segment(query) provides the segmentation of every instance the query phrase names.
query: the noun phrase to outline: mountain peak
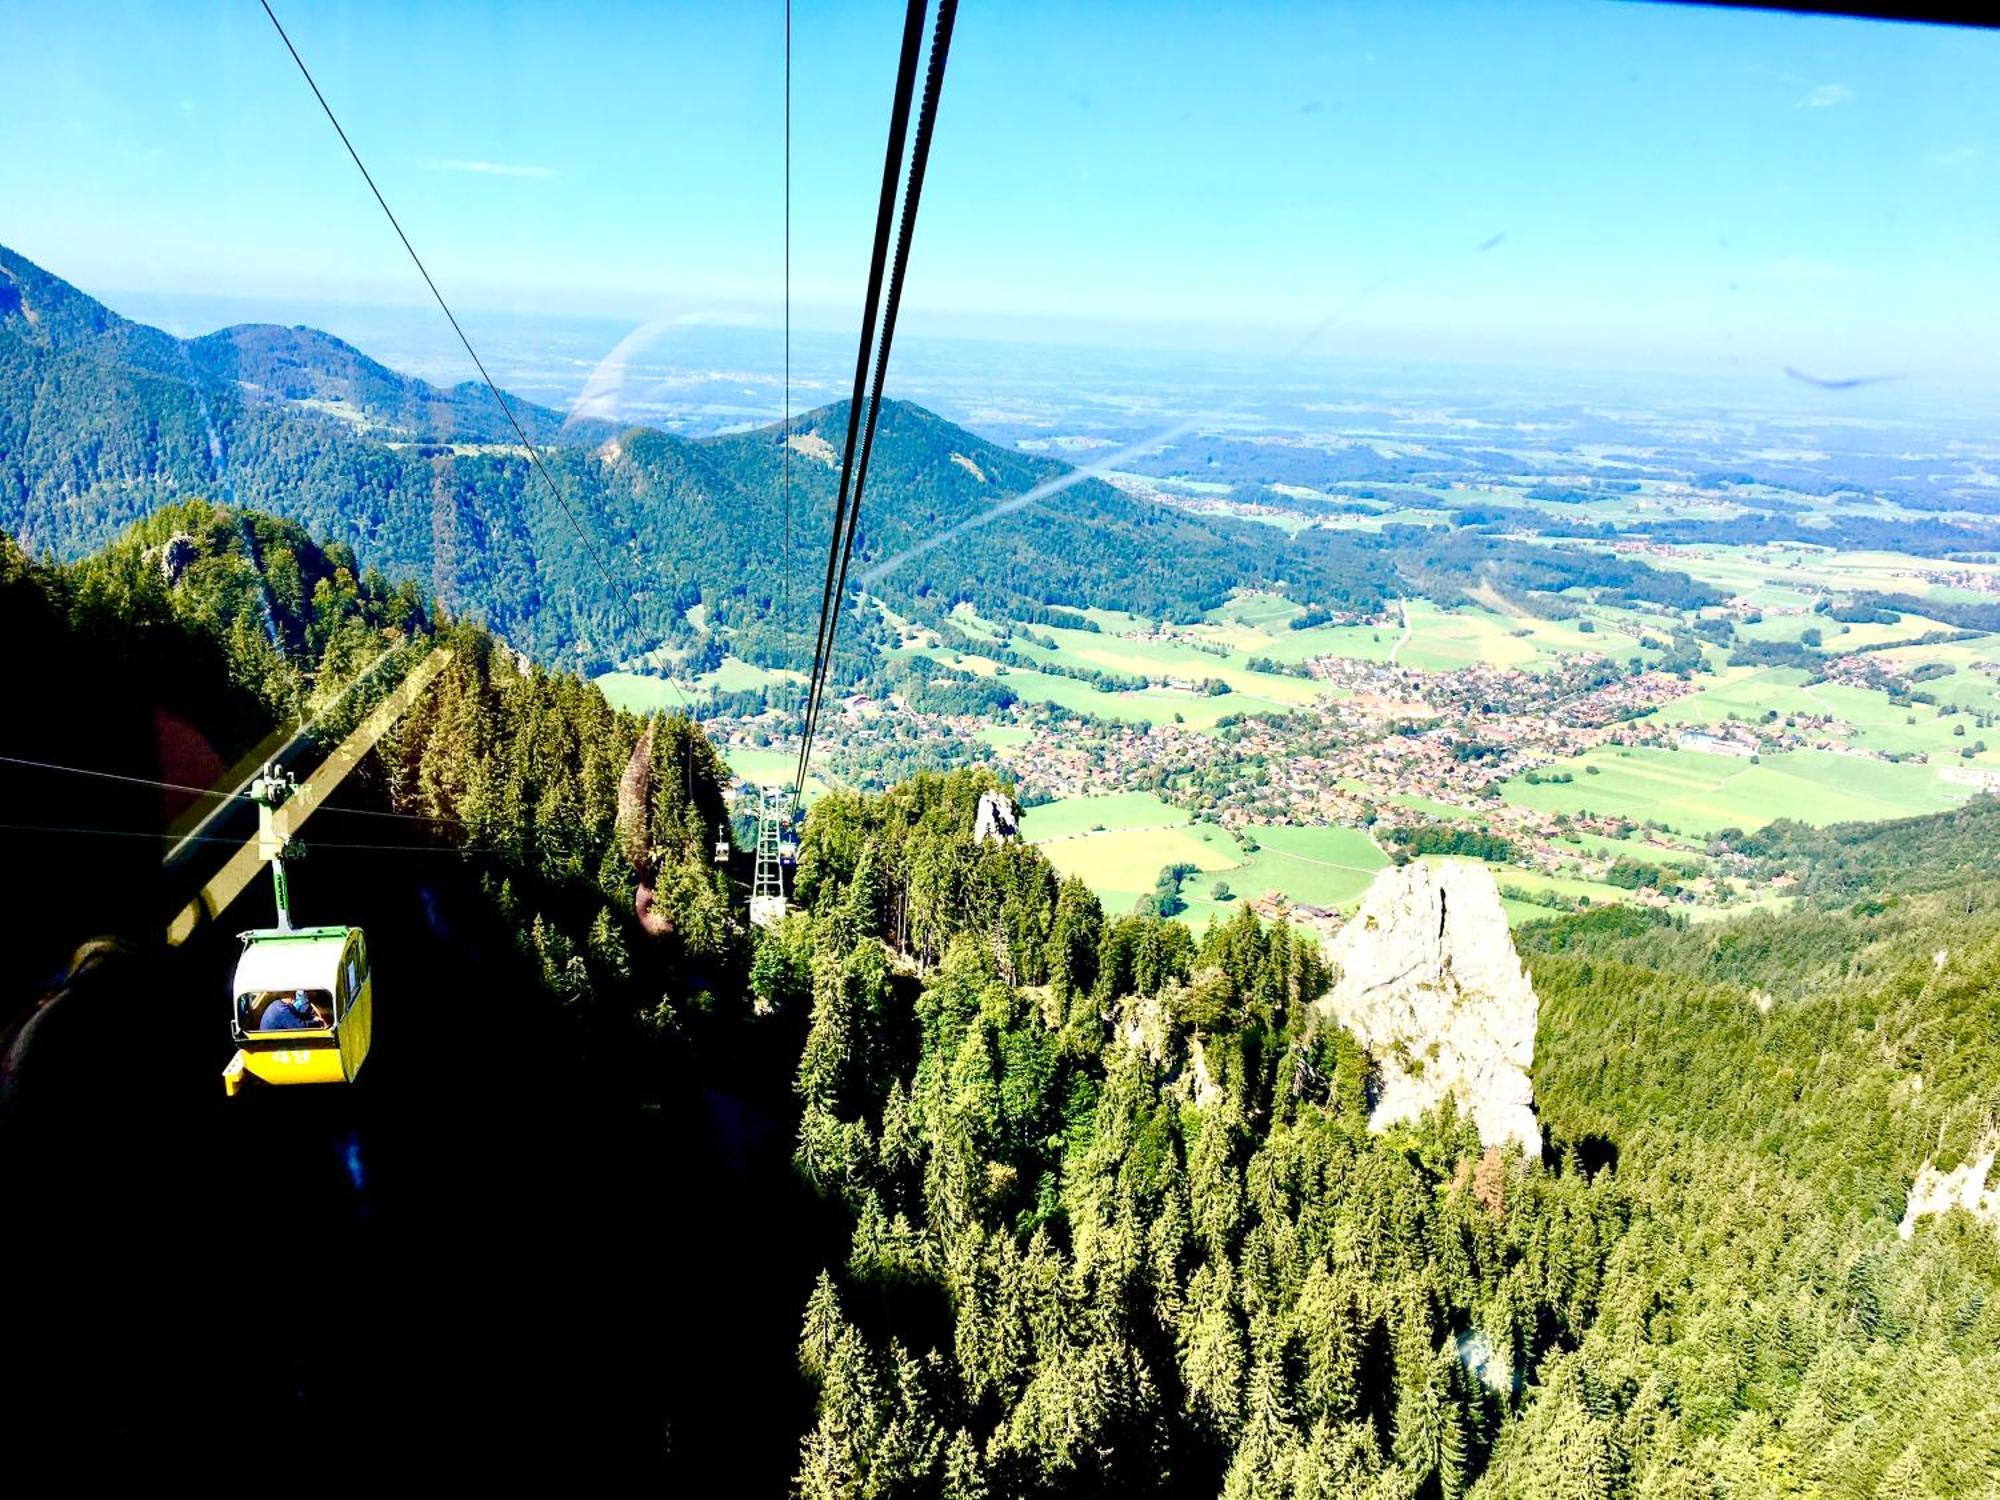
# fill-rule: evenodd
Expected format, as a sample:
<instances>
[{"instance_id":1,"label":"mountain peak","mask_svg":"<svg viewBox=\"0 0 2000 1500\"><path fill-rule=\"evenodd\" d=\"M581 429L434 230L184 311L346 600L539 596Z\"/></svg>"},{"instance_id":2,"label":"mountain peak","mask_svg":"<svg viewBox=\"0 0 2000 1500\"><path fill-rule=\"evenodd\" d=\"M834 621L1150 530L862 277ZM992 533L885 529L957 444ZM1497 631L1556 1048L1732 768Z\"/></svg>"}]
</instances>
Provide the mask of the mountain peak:
<instances>
[{"instance_id":1,"label":"mountain peak","mask_svg":"<svg viewBox=\"0 0 2000 1500\"><path fill-rule=\"evenodd\" d=\"M0 328L53 353L84 351L98 353L117 362L158 373L185 368L180 342L164 332L127 320L102 303L13 250L0 245Z\"/></svg>"}]
</instances>

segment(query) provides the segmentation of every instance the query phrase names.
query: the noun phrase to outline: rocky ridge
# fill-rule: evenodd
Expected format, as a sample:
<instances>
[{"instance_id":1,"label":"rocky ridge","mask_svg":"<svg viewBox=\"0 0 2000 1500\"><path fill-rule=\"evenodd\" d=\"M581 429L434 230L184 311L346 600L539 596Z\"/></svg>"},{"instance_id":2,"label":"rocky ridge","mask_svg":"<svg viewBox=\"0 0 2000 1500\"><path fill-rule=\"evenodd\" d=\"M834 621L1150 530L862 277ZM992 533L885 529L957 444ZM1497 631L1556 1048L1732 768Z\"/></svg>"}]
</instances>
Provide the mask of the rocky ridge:
<instances>
[{"instance_id":1,"label":"rocky ridge","mask_svg":"<svg viewBox=\"0 0 2000 1500\"><path fill-rule=\"evenodd\" d=\"M1990 1134L1978 1143L1962 1164L1949 1172L1940 1170L1928 1159L1919 1169L1907 1199L1905 1215L1899 1226L1899 1236L1906 1240L1912 1237L1917 1221L1924 1216L1944 1214L1961 1207L1975 1219L2000 1232L2000 1185L1987 1187L2000 1147L2000 1135Z\"/></svg>"},{"instance_id":2,"label":"rocky ridge","mask_svg":"<svg viewBox=\"0 0 2000 1500\"><path fill-rule=\"evenodd\" d=\"M1532 1158L1540 1155L1540 1131L1533 1109L1530 1075L1538 1016L1537 997L1514 948L1497 888L1486 866L1464 860L1421 861L1379 873L1356 912L1327 945L1337 978L1319 1009L1353 1033L1376 1061L1380 1078L1369 1120L1375 1130L1416 1118L1451 1094L1489 1147L1511 1143Z\"/></svg>"}]
</instances>

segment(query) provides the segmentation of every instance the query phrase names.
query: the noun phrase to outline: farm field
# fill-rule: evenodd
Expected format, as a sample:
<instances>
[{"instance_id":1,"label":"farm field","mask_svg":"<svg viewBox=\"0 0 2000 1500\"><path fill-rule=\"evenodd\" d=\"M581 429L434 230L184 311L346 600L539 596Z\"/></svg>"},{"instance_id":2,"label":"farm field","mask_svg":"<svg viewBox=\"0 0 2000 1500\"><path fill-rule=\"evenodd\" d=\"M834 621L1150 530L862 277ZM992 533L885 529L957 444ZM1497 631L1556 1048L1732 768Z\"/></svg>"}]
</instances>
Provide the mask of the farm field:
<instances>
[{"instance_id":1,"label":"farm field","mask_svg":"<svg viewBox=\"0 0 2000 1500\"><path fill-rule=\"evenodd\" d=\"M1796 542L1743 546L1706 544L1674 550L1671 565L1766 609L1808 608L1827 592L1862 590L1946 599L1958 597L1953 591L1931 581L1941 564L1901 553L1858 551L1841 553ZM1995 565L1952 562L1952 571L1972 569L1990 574L1999 570Z\"/></svg>"},{"instance_id":2,"label":"farm field","mask_svg":"<svg viewBox=\"0 0 2000 1500\"><path fill-rule=\"evenodd\" d=\"M1312 680L1253 670L1245 653L1236 650L1222 657L1193 643L1035 626L1034 634L1056 641L1054 650L1017 634L1014 648L1032 657L1056 663L1149 677L1156 681L1166 678L1195 682L1212 677L1228 683L1234 692L1295 706L1308 704L1323 696L1323 689Z\"/></svg>"},{"instance_id":3,"label":"farm field","mask_svg":"<svg viewBox=\"0 0 2000 1500\"><path fill-rule=\"evenodd\" d=\"M1245 655L1292 663L1327 654L1430 671L1451 671L1482 663L1498 666L1534 668L1583 652L1623 659L1643 652L1636 618L1622 611L1591 608L1592 631L1580 629L1580 620L1543 619L1506 606L1498 595L1489 595L1487 602L1447 608L1427 599L1407 600L1408 637L1397 621L1364 625L1325 625L1292 631L1287 622L1303 613L1297 606L1269 595L1241 595L1210 615L1210 625L1192 628L1237 646Z\"/></svg>"},{"instance_id":4,"label":"farm field","mask_svg":"<svg viewBox=\"0 0 2000 1500\"><path fill-rule=\"evenodd\" d=\"M1697 726L1719 723L1733 719L1755 723L1769 711L1784 715L1825 712L1803 688L1810 674L1801 669L1775 667L1765 668L1724 667L1712 678L1697 678L1708 685L1659 708L1658 719L1664 723Z\"/></svg>"},{"instance_id":5,"label":"farm field","mask_svg":"<svg viewBox=\"0 0 2000 1500\"><path fill-rule=\"evenodd\" d=\"M1149 793L1131 792L1089 797L1071 797L1022 809L1020 824L1024 840L1037 844L1100 830L1111 831L1181 825L1190 822L1190 814Z\"/></svg>"},{"instance_id":6,"label":"farm field","mask_svg":"<svg viewBox=\"0 0 2000 1500\"><path fill-rule=\"evenodd\" d=\"M1488 821L1483 813L1446 802L1413 793L1394 792L1381 799L1385 803L1405 807L1435 819L1460 822L1474 826L1482 826ZM1366 796L1373 790L1367 783L1348 778L1341 783L1347 790Z\"/></svg>"},{"instance_id":7,"label":"farm field","mask_svg":"<svg viewBox=\"0 0 2000 1500\"><path fill-rule=\"evenodd\" d=\"M1735 628L1739 638L1757 641L1798 641L1808 629L1819 631L1825 650L1841 652L1911 641L1931 633L1950 630L1946 624L1914 614L1905 614L1893 623L1844 623L1809 610L1796 613L1771 614L1753 623L1738 623Z\"/></svg>"},{"instance_id":8,"label":"farm field","mask_svg":"<svg viewBox=\"0 0 2000 1500\"><path fill-rule=\"evenodd\" d=\"M1879 654L1883 666L1903 671L1931 665L1952 668L1949 674L1926 678L1920 688L1943 704L1950 703L1975 713L2000 714L2000 635L1988 635L1967 640L1891 648Z\"/></svg>"},{"instance_id":9,"label":"farm field","mask_svg":"<svg viewBox=\"0 0 2000 1500\"><path fill-rule=\"evenodd\" d=\"M663 678L623 671L612 671L593 679L610 706L618 710L642 714L658 710L672 710L680 707L680 701L671 685Z\"/></svg>"},{"instance_id":10,"label":"farm field","mask_svg":"<svg viewBox=\"0 0 2000 1500\"><path fill-rule=\"evenodd\" d=\"M1248 852L1234 839L1240 864L1186 882L1182 889L1187 908L1182 917L1200 930L1211 916L1226 919L1237 904L1276 889L1291 903L1351 910L1377 872L1389 862L1363 830L1341 827L1267 825L1248 830L1260 847ZM1217 878L1229 884L1234 900L1218 903L1211 894ZM1226 839L1227 831L1216 829Z\"/></svg>"},{"instance_id":11,"label":"farm field","mask_svg":"<svg viewBox=\"0 0 2000 1500\"><path fill-rule=\"evenodd\" d=\"M1923 752L1934 758L1967 759L1973 764L2000 767L2000 749L1992 748L1965 758L1959 752L1982 743L2000 747L2000 732L1981 728L1971 714L1942 712L1943 703L1979 711L2000 712L2000 702L1993 701L1993 680L1973 673L1926 681L1922 687L1940 699L1940 705L1913 703L1899 707L1882 691L1833 682L1808 685L1808 673L1794 668L1723 668L1710 685L1660 708L1658 722L1696 729L1733 720L1755 723L1771 712L1785 718L1803 714L1832 715L1852 727L1844 740L1859 749L1900 754ZM1978 696L1982 686L1988 697L1982 702Z\"/></svg>"},{"instance_id":12,"label":"farm field","mask_svg":"<svg viewBox=\"0 0 2000 1500\"><path fill-rule=\"evenodd\" d=\"M1895 753L1924 752L1932 756L1968 759L1973 764L2000 765L2000 751L1990 750L1962 758L1960 752L1981 743L2000 744L2000 732L1980 728L1969 713L1944 713L1929 704L1913 703L1906 708L1895 706L1883 692L1826 682L1808 690L1808 696L1822 708L1854 726L1849 742L1864 748Z\"/></svg>"},{"instance_id":13,"label":"farm field","mask_svg":"<svg viewBox=\"0 0 2000 1500\"><path fill-rule=\"evenodd\" d=\"M1962 640L1890 648L1881 653L1883 662L1906 668L1928 662L1938 662L1965 669L1983 664L1992 667L2000 667L2000 635L1991 634Z\"/></svg>"},{"instance_id":14,"label":"farm field","mask_svg":"<svg viewBox=\"0 0 2000 1500\"><path fill-rule=\"evenodd\" d=\"M1511 866L1488 864L1489 869L1502 893L1502 902L1511 924L1544 919L1561 914L1560 908L1529 898L1537 896L1559 897L1571 901L1585 900L1594 905L1618 904L1632 900L1631 893L1615 886L1578 877L1557 875L1519 869Z\"/></svg>"},{"instance_id":15,"label":"farm field","mask_svg":"<svg viewBox=\"0 0 2000 1500\"><path fill-rule=\"evenodd\" d=\"M1663 823L1677 832L1701 835L1732 826L1753 829L1782 816L1821 826L1833 822L1882 819L1945 810L1972 795L1972 787L1943 779L1937 767L1901 764L1819 751L1800 751L1766 757L1760 765L1743 758L1692 751L1605 747L1542 770L1573 773L1574 782L1531 785L1518 777L1502 785L1503 796L1510 802L1546 811L1591 812Z\"/></svg>"},{"instance_id":16,"label":"farm field","mask_svg":"<svg viewBox=\"0 0 2000 1500\"><path fill-rule=\"evenodd\" d=\"M1178 711L1187 722L1199 725L1231 712L1281 712L1326 698L1331 689L1310 679L1254 669L1250 660L1261 653L1262 632L1245 627L1191 627L1164 637L1155 635L1154 623L1123 612L1092 610L1086 616L1101 628L1095 631L1047 625L1024 626L1011 635L1011 650L1050 667L1049 673L1029 675L1014 666L1005 668L1021 696L1125 720L1165 718ZM913 632L915 638L901 650L916 650L964 670L992 676L998 664L967 651L957 659L930 634ZM1155 686L1137 693L1101 693L1092 684L1061 676L1062 668L1092 670L1148 679ZM1232 689L1216 707L1189 713L1184 699L1203 695L1164 688L1168 680L1192 684L1218 678ZM953 624L974 638L997 642L1005 631L962 605L953 612ZM1063 681L1095 697L1076 698ZM1324 646L1303 655L1322 654Z\"/></svg>"},{"instance_id":17,"label":"farm field","mask_svg":"<svg viewBox=\"0 0 2000 1500\"><path fill-rule=\"evenodd\" d=\"M1155 687L1135 692L1107 692L1056 672L1033 672L1000 665L973 652L954 653L924 638L901 647L981 676L1002 675L1020 697L1124 722L1180 720L1199 729L1235 713L1285 711L1327 697L1330 689L1309 679L1253 668L1258 657L1289 665L1326 655L1443 672L1480 664L1537 669L1584 652L1621 659L1646 655L1647 623L1626 611L1592 607L1587 631L1580 620L1547 620L1508 607L1496 594L1489 603L1444 607L1423 598L1404 602L1409 628L1394 619L1377 624L1328 624L1295 631L1288 624L1303 613L1298 605L1273 595L1245 594L1232 599L1201 624L1185 627L1166 638L1139 638L1153 628L1146 621L1107 611L1090 612L1101 632L1045 626L1030 627L1012 636L1012 650L1049 664L1191 683L1215 677L1233 690L1215 697ZM996 639L1000 628L960 608L954 622L975 638Z\"/></svg>"},{"instance_id":18,"label":"farm field","mask_svg":"<svg viewBox=\"0 0 2000 1500\"><path fill-rule=\"evenodd\" d=\"M1129 913L1139 896L1151 890L1159 871L1168 865L1185 863L1215 874L1236 870L1236 846L1226 831L1210 824L1199 833L1182 828L1112 830L1058 841L1039 846L1062 876L1080 878L1094 891L1110 916Z\"/></svg>"},{"instance_id":19,"label":"farm field","mask_svg":"<svg viewBox=\"0 0 2000 1500\"><path fill-rule=\"evenodd\" d=\"M803 686L807 680L805 673L764 668L727 654L715 671L698 676L695 680L703 690L729 692L750 690L789 680Z\"/></svg>"},{"instance_id":20,"label":"farm field","mask_svg":"<svg viewBox=\"0 0 2000 1500\"><path fill-rule=\"evenodd\" d=\"M1636 838L1620 839L1585 832L1571 834L1565 842L1575 847L1581 854L1614 859L1622 856L1633 860L1657 864L1671 863L1696 859L1702 854L1702 846L1698 840L1682 840L1675 848L1663 848Z\"/></svg>"},{"instance_id":21,"label":"farm field","mask_svg":"<svg viewBox=\"0 0 2000 1500\"><path fill-rule=\"evenodd\" d=\"M789 786L797 770L797 750L718 747L724 749L725 757L732 771L738 776L760 786ZM816 773L808 775L805 786L805 800L809 802L824 794L829 787Z\"/></svg>"},{"instance_id":22,"label":"farm field","mask_svg":"<svg viewBox=\"0 0 2000 1500\"><path fill-rule=\"evenodd\" d=\"M613 708L642 714L656 710L672 712L684 708L682 695L695 702L712 693L749 691L787 680L804 684L803 674L768 670L726 654L716 670L696 676L690 684L682 684L678 689L665 678L642 673L615 670L593 679Z\"/></svg>"},{"instance_id":23,"label":"farm field","mask_svg":"<svg viewBox=\"0 0 2000 1500\"><path fill-rule=\"evenodd\" d=\"M919 643L898 648L891 654L921 654L973 676L1002 678L1023 701L1055 704L1071 711L1111 721L1163 723L1179 721L1197 729L1210 729L1225 716L1247 713L1287 712L1296 704L1247 693L1234 693L1212 696L1197 692L1160 689L1105 692L1091 683L1057 674L1006 666L971 652L955 653L945 648ZM1016 650L1028 644L1017 637Z\"/></svg>"},{"instance_id":24,"label":"farm field","mask_svg":"<svg viewBox=\"0 0 2000 1500\"><path fill-rule=\"evenodd\" d=\"M1388 863L1364 831L1343 827L1259 826L1249 831L1257 849L1215 823L1191 821L1188 814L1145 792L1065 799L1023 811L1022 830L1065 876L1075 875L1091 886L1109 913L1122 914L1151 889L1160 870L1169 864L1190 863L1200 872L1183 883L1184 919L1199 930L1212 917L1225 917L1241 902L1277 890L1293 903L1347 908L1357 901L1375 872ZM1218 879L1229 886L1233 899L1219 901L1214 894Z\"/></svg>"},{"instance_id":25,"label":"farm field","mask_svg":"<svg viewBox=\"0 0 2000 1500\"><path fill-rule=\"evenodd\" d=\"M1183 862L1208 871L1231 868L1240 858L1240 849L1226 831L1211 823L1192 828L1189 814L1149 793L1135 792L1064 799L1022 810L1022 836L1040 848L1063 877L1076 876L1090 886L1110 915L1128 913L1141 894L1151 890L1161 868Z\"/></svg>"}]
</instances>

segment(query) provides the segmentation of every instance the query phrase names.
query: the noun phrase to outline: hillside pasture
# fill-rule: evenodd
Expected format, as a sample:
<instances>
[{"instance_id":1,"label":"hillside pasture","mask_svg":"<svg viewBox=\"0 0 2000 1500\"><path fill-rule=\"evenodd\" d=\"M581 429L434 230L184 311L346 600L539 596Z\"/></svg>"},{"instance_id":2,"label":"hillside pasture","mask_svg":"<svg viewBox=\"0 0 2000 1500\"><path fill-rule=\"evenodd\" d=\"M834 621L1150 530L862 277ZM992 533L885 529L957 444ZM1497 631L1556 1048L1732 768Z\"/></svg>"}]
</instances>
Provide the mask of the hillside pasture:
<instances>
[{"instance_id":1,"label":"hillside pasture","mask_svg":"<svg viewBox=\"0 0 2000 1500\"><path fill-rule=\"evenodd\" d=\"M1889 762L1822 751L1799 751L1766 757L1758 764L1745 757L1642 747L1603 747L1542 770L1571 773L1572 782L1530 784L1518 777L1503 784L1503 796L1512 803L1551 812L1610 814L1639 822L1658 821L1681 833L1705 835L1730 826L1752 829L1783 816L1814 824L1882 819L1944 810L1971 796L1971 787L1945 780L1933 766Z\"/></svg>"},{"instance_id":2,"label":"hillside pasture","mask_svg":"<svg viewBox=\"0 0 2000 1500\"><path fill-rule=\"evenodd\" d=\"M1183 883L1184 920L1199 928L1211 917L1226 917L1242 902L1276 891L1291 903L1350 909L1386 860L1365 832L1341 826L1257 826L1236 834L1212 822L1198 821L1147 792L1064 799L1023 810L1022 831L1064 875L1082 878L1112 913L1123 913L1152 888L1161 868L1183 862L1200 872ZM1218 880L1228 884L1233 898L1219 901L1214 893Z\"/></svg>"},{"instance_id":3,"label":"hillside pasture","mask_svg":"<svg viewBox=\"0 0 2000 1500\"><path fill-rule=\"evenodd\" d=\"M789 786L797 773L797 749L776 749L718 746L733 772L739 777L759 786ZM828 790L827 784L816 774L808 774L805 786L805 801L813 801Z\"/></svg>"},{"instance_id":4,"label":"hillside pasture","mask_svg":"<svg viewBox=\"0 0 2000 1500\"><path fill-rule=\"evenodd\" d=\"M1001 680L1025 702L1055 704L1070 711L1118 723L1165 723L1178 721L1196 729L1211 729L1223 717L1248 713L1285 713L1297 706L1290 691L1284 699L1245 692L1211 695L1198 691L1163 688L1135 690L1106 689L1077 678L1003 664L973 651L959 651L921 641L896 648L891 655L923 655L969 675ZM1056 656L1016 637L1015 648L1031 655ZM1258 674L1268 682L1291 684L1295 680Z\"/></svg>"},{"instance_id":5,"label":"hillside pasture","mask_svg":"<svg viewBox=\"0 0 2000 1500\"><path fill-rule=\"evenodd\" d=\"M1086 833L1180 826L1188 823L1192 815L1148 792L1130 792L1083 797L1070 797L1021 809L1020 825L1023 836L1030 843L1041 844Z\"/></svg>"},{"instance_id":6,"label":"hillside pasture","mask_svg":"<svg viewBox=\"0 0 2000 1500\"><path fill-rule=\"evenodd\" d=\"M1581 605L1576 619L1552 619L1529 613L1488 587L1478 601L1447 605L1420 598L1408 599L1389 619L1379 623L1318 625L1297 631L1288 627L1303 611L1264 596L1240 596L1211 614L1207 629L1238 648L1245 658L1262 657L1290 664L1325 655L1444 673L1479 664L1537 669L1583 653L1621 659L1644 654L1641 623L1627 612ZM1593 629L1580 628L1587 617ZM1407 633L1401 616L1407 610Z\"/></svg>"},{"instance_id":7,"label":"hillside pasture","mask_svg":"<svg viewBox=\"0 0 2000 1500\"><path fill-rule=\"evenodd\" d=\"M1812 684L1805 670L1789 668L1723 668L1704 688L1660 707L1657 722L1697 730L1734 721L1757 724L1773 713L1782 721L1804 715L1831 715L1845 727L1839 740L1858 749L1903 755L1923 753L1935 759L1958 759L1960 751L1983 740L1991 747L2000 747L2000 731L1980 729L1970 713L1944 713L1945 704L1988 713L2000 712L1991 680L1978 674L1956 673L1921 684L1940 704L1897 704L1882 690L1829 681ZM1974 764L2000 766L2000 748L1992 748L1971 758ZM1951 689L1954 683L1966 690L1963 699Z\"/></svg>"}]
</instances>

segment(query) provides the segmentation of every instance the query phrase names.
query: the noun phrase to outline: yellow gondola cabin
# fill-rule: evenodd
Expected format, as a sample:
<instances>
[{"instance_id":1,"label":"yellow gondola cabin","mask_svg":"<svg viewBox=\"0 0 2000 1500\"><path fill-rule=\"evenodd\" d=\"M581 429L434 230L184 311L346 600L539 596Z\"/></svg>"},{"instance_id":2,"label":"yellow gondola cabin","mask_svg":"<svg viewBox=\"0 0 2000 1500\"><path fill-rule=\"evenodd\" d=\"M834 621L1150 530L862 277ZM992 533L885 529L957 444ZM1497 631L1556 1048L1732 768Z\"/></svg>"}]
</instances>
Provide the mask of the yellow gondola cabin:
<instances>
[{"instance_id":1,"label":"yellow gondola cabin","mask_svg":"<svg viewBox=\"0 0 2000 1500\"><path fill-rule=\"evenodd\" d=\"M280 1085L352 1082L368 1055L372 1032L372 984L364 934L358 927L330 927L252 930L241 934L243 945L232 985L231 1028L238 1050L222 1074L226 1092L233 1097L251 1080Z\"/></svg>"}]
</instances>

